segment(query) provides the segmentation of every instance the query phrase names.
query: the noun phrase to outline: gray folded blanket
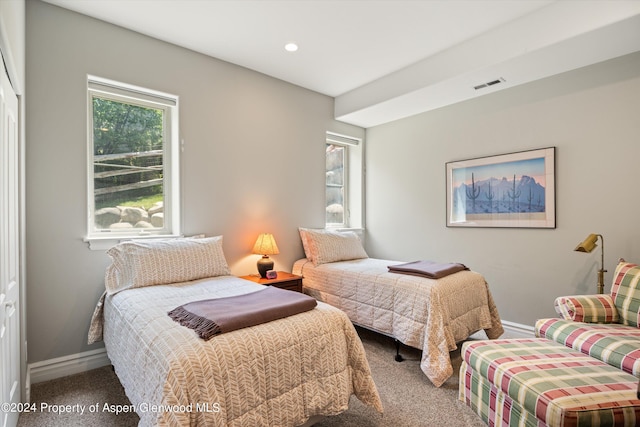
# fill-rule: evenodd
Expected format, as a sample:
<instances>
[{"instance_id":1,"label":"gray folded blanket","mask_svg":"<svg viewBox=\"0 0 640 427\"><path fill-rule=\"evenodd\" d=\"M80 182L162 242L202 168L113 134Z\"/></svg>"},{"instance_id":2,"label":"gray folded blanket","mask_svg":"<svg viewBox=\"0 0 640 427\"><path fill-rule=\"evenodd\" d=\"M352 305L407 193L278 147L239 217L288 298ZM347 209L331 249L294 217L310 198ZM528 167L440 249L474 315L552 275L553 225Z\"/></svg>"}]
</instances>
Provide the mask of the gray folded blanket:
<instances>
[{"instance_id":1,"label":"gray folded blanket","mask_svg":"<svg viewBox=\"0 0 640 427\"><path fill-rule=\"evenodd\" d=\"M316 299L300 293L273 287L265 287L265 289L250 293L236 296L196 301L182 305L167 313L170 317L182 325L195 330L199 337L206 341L219 334L272 321L290 316L313 309L317 304Z\"/></svg>"},{"instance_id":2,"label":"gray folded blanket","mask_svg":"<svg viewBox=\"0 0 640 427\"><path fill-rule=\"evenodd\" d=\"M460 263L439 263L431 261L415 261L402 264L388 266L389 272L395 273L415 275L421 276L433 279L438 279L457 272L470 269Z\"/></svg>"}]
</instances>

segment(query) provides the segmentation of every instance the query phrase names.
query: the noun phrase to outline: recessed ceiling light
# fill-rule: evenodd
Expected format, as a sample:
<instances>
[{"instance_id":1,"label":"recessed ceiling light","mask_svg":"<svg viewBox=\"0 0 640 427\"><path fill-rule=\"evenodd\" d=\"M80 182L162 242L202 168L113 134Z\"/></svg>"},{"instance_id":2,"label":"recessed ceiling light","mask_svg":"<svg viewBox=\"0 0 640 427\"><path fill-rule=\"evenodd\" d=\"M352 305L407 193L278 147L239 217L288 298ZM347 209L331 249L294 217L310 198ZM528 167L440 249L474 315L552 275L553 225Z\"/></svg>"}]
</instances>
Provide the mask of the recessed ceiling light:
<instances>
[{"instance_id":1,"label":"recessed ceiling light","mask_svg":"<svg viewBox=\"0 0 640 427\"><path fill-rule=\"evenodd\" d=\"M288 51L290 52L294 52L298 50L298 46L297 44L293 42L290 42L286 44L284 48Z\"/></svg>"}]
</instances>

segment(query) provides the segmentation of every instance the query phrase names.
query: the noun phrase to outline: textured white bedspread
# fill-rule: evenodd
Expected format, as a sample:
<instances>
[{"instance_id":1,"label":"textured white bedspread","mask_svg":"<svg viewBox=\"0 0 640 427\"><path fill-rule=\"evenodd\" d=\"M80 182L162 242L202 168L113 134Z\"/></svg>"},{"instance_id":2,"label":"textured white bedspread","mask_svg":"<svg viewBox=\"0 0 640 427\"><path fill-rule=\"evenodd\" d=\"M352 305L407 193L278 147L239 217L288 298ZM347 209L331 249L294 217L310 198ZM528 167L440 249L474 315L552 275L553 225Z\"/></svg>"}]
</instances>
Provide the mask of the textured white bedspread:
<instances>
[{"instance_id":1,"label":"textured white bedspread","mask_svg":"<svg viewBox=\"0 0 640 427\"><path fill-rule=\"evenodd\" d=\"M392 336L407 345L423 350L421 368L435 386L441 386L453 373L449 352L456 349L456 343L464 340L474 333L483 329L491 340L498 337L504 332L498 312L484 277L477 272L463 271L436 280L412 275L389 273L387 267L401 262L367 258L315 265L306 259L297 260L293 267L293 274L303 275L303 288L305 293L344 311L354 323Z\"/></svg>"},{"instance_id":2,"label":"textured white bedspread","mask_svg":"<svg viewBox=\"0 0 640 427\"><path fill-rule=\"evenodd\" d=\"M109 357L132 405L140 416L140 426L293 426L302 424L314 415L335 415L347 409L350 395L354 394L363 402L382 412L382 405L370 372L362 344L352 324L343 312L320 302L314 310L264 324L219 335L208 341L200 340L194 331L173 321L167 314L171 309L191 301L249 293L261 289L261 285L230 276L224 276L175 285L163 285L129 289L107 297L104 306L104 340Z\"/></svg>"}]
</instances>

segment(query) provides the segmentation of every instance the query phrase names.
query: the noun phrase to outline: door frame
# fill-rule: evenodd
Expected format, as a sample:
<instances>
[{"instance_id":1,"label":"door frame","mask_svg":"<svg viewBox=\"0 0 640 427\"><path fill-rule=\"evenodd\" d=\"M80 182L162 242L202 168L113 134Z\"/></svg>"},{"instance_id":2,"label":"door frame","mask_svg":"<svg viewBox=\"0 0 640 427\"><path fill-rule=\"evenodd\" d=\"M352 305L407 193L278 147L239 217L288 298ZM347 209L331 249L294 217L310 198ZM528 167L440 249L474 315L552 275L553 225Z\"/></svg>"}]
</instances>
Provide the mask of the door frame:
<instances>
[{"instance_id":1,"label":"door frame","mask_svg":"<svg viewBox=\"0 0 640 427\"><path fill-rule=\"evenodd\" d=\"M27 342L26 279L26 202L25 153L26 149L25 136L25 107L24 90L26 82L24 74L20 72L15 58L25 58L26 18L25 10L26 4L22 3L9 7L5 5L4 11L13 16L0 16L0 20L17 18L22 20L21 24L16 24L15 29L12 34L14 38L13 43L7 31L6 25L0 25L0 55L4 61L5 67L18 101L18 192L19 260L19 292L20 376L20 392L22 402L30 402L30 380L28 371Z\"/></svg>"}]
</instances>

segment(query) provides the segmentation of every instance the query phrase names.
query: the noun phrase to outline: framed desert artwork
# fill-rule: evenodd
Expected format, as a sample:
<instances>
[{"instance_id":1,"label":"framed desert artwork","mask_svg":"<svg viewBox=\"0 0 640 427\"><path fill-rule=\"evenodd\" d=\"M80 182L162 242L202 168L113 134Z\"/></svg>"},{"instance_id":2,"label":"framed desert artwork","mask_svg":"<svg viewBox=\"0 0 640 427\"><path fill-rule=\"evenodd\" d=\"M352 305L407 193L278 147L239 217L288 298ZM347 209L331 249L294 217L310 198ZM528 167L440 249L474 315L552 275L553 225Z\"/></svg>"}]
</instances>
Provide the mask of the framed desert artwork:
<instances>
[{"instance_id":1,"label":"framed desert artwork","mask_svg":"<svg viewBox=\"0 0 640 427\"><path fill-rule=\"evenodd\" d=\"M446 227L501 227L524 228L555 228L555 147L532 150L450 162L446 162Z\"/></svg>"}]
</instances>

